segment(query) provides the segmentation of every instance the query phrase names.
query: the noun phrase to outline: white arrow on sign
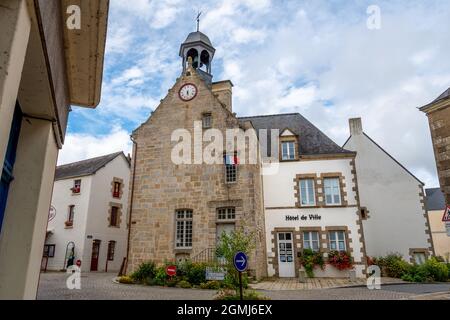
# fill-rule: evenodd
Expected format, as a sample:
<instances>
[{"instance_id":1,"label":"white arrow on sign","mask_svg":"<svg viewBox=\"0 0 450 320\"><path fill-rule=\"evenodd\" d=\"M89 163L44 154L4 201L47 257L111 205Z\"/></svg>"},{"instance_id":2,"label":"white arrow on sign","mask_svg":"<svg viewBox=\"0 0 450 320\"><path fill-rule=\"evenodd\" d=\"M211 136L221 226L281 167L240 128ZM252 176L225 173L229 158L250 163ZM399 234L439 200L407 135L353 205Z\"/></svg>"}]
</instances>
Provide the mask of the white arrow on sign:
<instances>
[{"instance_id":1,"label":"white arrow on sign","mask_svg":"<svg viewBox=\"0 0 450 320\"><path fill-rule=\"evenodd\" d=\"M241 264L241 266L244 266L246 262L247 261L243 258L240 260L236 260L237 263Z\"/></svg>"}]
</instances>

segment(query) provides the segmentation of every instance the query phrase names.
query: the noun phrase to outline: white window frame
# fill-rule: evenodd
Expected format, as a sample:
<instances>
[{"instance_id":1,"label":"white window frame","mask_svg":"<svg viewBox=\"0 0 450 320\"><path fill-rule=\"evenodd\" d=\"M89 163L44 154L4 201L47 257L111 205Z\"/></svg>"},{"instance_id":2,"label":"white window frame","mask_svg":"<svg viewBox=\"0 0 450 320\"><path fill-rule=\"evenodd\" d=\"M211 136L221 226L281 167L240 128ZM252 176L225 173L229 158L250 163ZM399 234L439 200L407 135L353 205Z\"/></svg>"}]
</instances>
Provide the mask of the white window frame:
<instances>
[{"instance_id":1,"label":"white window frame","mask_svg":"<svg viewBox=\"0 0 450 320\"><path fill-rule=\"evenodd\" d=\"M340 182L340 178L338 177L329 177L323 179L324 196L325 200L325 204L328 206L342 205L342 198ZM327 186L327 181L336 181L338 185ZM339 202L335 202L335 196L339 196ZM328 202L328 195L331 195L331 202Z\"/></svg>"},{"instance_id":2,"label":"white window frame","mask_svg":"<svg viewBox=\"0 0 450 320\"><path fill-rule=\"evenodd\" d=\"M320 250L320 233L317 231L304 231L303 234L303 249L310 249L314 251L315 252L319 252ZM317 239L313 239L313 234L317 235ZM314 249L314 243L317 243L317 249ZM307 234L308 234L308 238L307 240L305 236Z\"/></svg>"},{"instance_id":3,"label":"white window frame","mask_svg":"<svg viewBox=\"0 0 450 320\"><path fill-rule=\"evenodd\" d=\"M336 230L334 231L330 231L328 232L329 242L329 247L330 251L340 251L338 252L347 251L347 249L348 251L346 239L347 241L347 235L345 231L343 230ZM339 245L340 243L341 242L342 242L344 249L340 249ZM343 239L339 239L339 235L343 235ZM333 248L333 242L335 246L334 250ZM334 239L332 239L332 235L334 235Z\"/></svg>"},{"instance_id":4,"label":"white window frame","mask_svg":"<svg viewBox=\"0 0 450 320\"><path fill-rule=\"evenodd\" d=\"M176 210L175 215L175 249L192 249L193 229L193 210L187 209L179 209L181 210Z\"/></svg>"},{"instance_id":5,"label":"white window frame","mask_svg":"<svg viewBox=\"0 0 450 320\"><path fill-rule=\"evenodd\" d=\"M281 148L282 160L285 161L295 160L296 158L296 150L295 141L282 141L281 144ZM284 145L287 145L287 150L286 148L287 153L285 155L284 150ZM291 150L290 146L292 143L293 149L293 154L291 154Z\"/></svg>"},{"instance_id":6,"label":"white window frame","mask_svg":"<svg viewBox=\"0 0 450 320\"><path fill-rule=\"evenodd\" d=\"M300 200L299 198L300 206L303 207L307 207L316 206L316 202L315 183L315 179L311 178L303 178L298 181L299 193ZM309 181L313 184L311 185L312 193L312 199L310 199L310 195L308 185L306 185L306 194L305 194L307 202L306 204L303 204L303 193L302 182L308 182Z\"/></svg>"}]
</instances>

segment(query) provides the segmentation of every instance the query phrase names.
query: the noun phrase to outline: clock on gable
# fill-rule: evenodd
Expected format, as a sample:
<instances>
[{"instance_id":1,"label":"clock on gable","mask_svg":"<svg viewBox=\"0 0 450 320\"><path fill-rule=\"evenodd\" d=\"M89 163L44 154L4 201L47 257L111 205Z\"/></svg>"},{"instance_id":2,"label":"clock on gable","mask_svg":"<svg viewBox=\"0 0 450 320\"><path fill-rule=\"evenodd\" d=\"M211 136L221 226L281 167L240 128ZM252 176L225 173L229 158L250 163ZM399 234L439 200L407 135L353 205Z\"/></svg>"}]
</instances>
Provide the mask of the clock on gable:
<instances>
[{"instance_id":1,"label":"clock on gable","mask_svg":"<svg viewBox=\"0 0 450 320\"><path fill-rule=\"evenodd\" d=\"M197 95L198 91L196 86L193 84L189 83L182 86L179 91L179 96L181 100L186 101L190 101L194 99Z\"/></svg>"}]
</instances>

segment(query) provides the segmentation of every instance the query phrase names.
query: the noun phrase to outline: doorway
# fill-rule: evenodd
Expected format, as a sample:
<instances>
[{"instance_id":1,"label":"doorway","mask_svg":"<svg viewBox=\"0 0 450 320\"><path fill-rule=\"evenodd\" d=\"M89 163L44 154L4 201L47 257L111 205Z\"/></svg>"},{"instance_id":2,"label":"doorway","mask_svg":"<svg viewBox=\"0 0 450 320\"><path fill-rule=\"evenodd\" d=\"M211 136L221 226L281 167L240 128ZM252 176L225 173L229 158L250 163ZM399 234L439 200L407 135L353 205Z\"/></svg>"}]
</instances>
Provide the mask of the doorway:
<instances>
[{"instance_id":1,"label":"doorway","mask_svg":"<svg viewBox=\"0 0 450 320\"><path fill-rule=\"evenodd\" d=\"M93 243L92 247L91 266L90 271L98 271L98 267L99 257L100 247L101 241L99 240L94 240Z\"/></svg>"},{"instance_id":2,"label":"doorway","mask_svg":"<svg viewBox=\"0 0 450 320\"><path fill-rule=\"evenodd\" d=\"M286 277L290 278L295 277L295 267L293 247L293 234L289 232L282 232L277 234L278 242L278 257L279 273L279 277Z\"/></svg>"}]
</instances>

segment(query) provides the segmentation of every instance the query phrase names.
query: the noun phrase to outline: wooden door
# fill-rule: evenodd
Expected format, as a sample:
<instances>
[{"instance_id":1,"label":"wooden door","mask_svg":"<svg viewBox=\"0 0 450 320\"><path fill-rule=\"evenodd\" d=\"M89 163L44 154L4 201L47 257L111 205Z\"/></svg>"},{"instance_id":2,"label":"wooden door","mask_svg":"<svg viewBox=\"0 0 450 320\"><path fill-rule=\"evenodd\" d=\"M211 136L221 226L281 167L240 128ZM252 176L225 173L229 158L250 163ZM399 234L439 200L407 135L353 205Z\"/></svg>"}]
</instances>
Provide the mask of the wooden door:
<instances>
[{"instance_id":1,"label":"wooden door","mask_svg":"<svg viewBox=\"0 0 450 320\"><path fill-rule=\"evenodd\" d=\"M93 242L92 251L91 262L91 266L90 271L98 271L98 264L100 247L101 241L99 240L94 240Z\"/></svg>"}]
</instances>

